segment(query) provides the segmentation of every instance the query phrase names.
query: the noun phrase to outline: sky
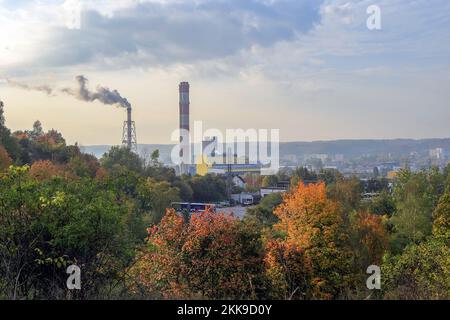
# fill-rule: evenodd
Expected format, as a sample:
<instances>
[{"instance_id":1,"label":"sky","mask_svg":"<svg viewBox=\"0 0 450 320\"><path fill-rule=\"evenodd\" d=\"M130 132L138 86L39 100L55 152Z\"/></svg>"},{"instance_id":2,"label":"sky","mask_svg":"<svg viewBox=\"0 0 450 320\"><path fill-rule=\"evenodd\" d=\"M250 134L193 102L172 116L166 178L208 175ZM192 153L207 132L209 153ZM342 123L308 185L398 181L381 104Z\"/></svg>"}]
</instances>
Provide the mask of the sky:
<instances>
[{"instance_id":1,"label":"sky","mask_svg":"<svg viewBox=\"0 0 450 320\"><path fill-rule=\"evenodd\" d=\"M126 112L123 108L94 102L84 102L62 93L60 89L75 87L77 75L84 75L91 90L99 86L115 89L132 104L138 143L170 143L172 131L178 127L178 82L189 81L191 88L191 127L194 120L202 120L204 128L233 129L280 129L281 141L304 141L345 139L450 138L450 0L363 0L359 1L331 0L116 0L112 1L0 0L0 100L4 101L7 126L13 130L29 129L38 118L46 129L54 128L62 132L68 142L84 145L120 144ZM381 30L368 30L366 23L369 16L366 10L371 4L381 8ZM50 94L41 89L53 88Z\"/></svg>"}]
</instances>

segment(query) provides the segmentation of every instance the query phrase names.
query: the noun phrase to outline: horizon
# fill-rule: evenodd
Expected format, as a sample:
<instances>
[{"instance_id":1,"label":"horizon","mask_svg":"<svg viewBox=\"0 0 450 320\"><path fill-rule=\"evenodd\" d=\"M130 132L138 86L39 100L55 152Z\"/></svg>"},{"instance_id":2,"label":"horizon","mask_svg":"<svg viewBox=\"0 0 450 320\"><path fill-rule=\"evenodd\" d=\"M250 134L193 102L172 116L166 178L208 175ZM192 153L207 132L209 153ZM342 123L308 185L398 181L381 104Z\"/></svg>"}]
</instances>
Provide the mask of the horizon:
<instances>
[{"instance_id":1,"label":"horizon","mask_svg":"<svg viewBox=\"0 0 450 320\"><path fill-rule=\"evenodd\" d=\"M445 137L441 138L399 138L377 139L369 139L371 138L365 139L347 139L325 140L317 140L307 141L303 140L293 141L279 141L283 144L290 143L309 143L330 142L353 141L375 141L379 142L386 141L414 141L437 140L450 140L450 137ZM136 145L163 145L161 146L170 145L178 145L175 143L139 143ZM89 147L102 146L118 146L122 144L97 144L95 145L80 145L83 146ZM237 143L243 143L242 141ZM248 143L248 141L245 142Z\"/></svg>"}]
</instances>

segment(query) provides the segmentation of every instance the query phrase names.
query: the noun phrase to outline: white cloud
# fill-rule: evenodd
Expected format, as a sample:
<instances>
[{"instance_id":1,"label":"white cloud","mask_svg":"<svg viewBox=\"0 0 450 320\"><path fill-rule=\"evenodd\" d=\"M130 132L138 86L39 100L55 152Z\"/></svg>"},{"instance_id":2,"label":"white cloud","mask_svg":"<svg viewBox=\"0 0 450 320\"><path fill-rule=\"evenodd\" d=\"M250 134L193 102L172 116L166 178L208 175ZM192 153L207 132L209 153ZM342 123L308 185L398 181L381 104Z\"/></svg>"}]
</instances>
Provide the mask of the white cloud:
<instances>
[{"instance_id":1,"label":"white cloud","mask_svg":"<svg viewBox=\"0 0 450 320\"><path fill-rule=\"evenodd\" d=\"M4 27L0 39L11 53L2 60L2 66L16 72L20 69L64 67L82 64L88 64L109 67L116 62L116 68L124 68L134 65L141 65L153 67L161 65L166 66L171 64L200 62L232 56L255 45L269 47L280 41L293 39L296 33L309 31L317 17L316 3L308 1L274 1L269 3L265 1L221 1L201 0L194 2L172 1L82 1L81 29L77 30L73 25L78 18L73 15L81 1L68 0L61 4L36 2L29 5L14 9L0 9L0 20ZM20 44L14 39L21 39Z\"/></svg>"}]
</instances>

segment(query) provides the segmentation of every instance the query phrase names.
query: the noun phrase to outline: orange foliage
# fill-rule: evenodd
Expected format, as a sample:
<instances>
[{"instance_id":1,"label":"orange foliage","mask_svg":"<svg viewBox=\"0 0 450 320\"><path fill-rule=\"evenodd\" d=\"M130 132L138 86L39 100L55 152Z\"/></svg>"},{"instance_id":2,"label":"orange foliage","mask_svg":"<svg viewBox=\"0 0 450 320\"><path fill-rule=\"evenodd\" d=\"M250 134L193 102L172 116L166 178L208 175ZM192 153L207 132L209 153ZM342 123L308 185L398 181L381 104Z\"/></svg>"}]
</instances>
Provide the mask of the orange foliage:
<instances>
[{"instance_id":1,"label":"orange foliage","mask_svg":"<svg viewBox=\"0 0 450 320\"><path fill-rule=\"evenodd\" d=\"M160 223L148 229L147 247L139 254L135 263L130 270L129 284L133 292L145 295L149 294L160 294L165 298L180 298L186 295L186 289L180 282L178 278L181 273L181 250L185 236L184 219L173 210L168 210Z\"/></svg>"},{"instance_id":2,"label":"orange foliage","mask_svg":"<svg viewBox=\"0 0 450 320\"><path fill-rule=\"evenodd\" d=\"M268 241L266 248L266 253L264 261L266 265L266 273L271 282L272 290L272 296L275 298L289 299L300 298L304 298L309 286L310 276L312 272L310 263L304 253L304 250L294 245L288 243L279 239Z\"/></svg>"},{"instance_id":3,"label":"orange foliage","mask_svg":"<svg viewBox=\"0 0 450 320\"><path fill-rule=\"evenodd\" d=\"M189 281L191 288L205 296L213 298L235 297L247 288L248 279L245 273L245 264L255 262L253 261L245 260L242 254L243 249L240 241L239 222L235 217L222 213L214 213L208 211L193 215L187 229L187 237L182 249L183 254L189 257L184 266L184 273L189 273Z\"/></svg>"},{"instance_id":4,"label":"orange foliage","mask_svg":"<svg viewBox=\"0 0 450 320\"><path fill-rule=\"evenodd\" d=\"M101 167L99 168L98 168L95 175L95 179L101 181L102 181L106 178L108 173L106 169Z\"/></svg>"},{"instance_id":5,"label":"orange foliage","mask_svg":"<svg viewBox=\"0 0 450 320\"><path fill-rule=\"evenodd\" d=\"M3 170L8 168L12 163L12 159L10 158L8 153L5 148L1 145L0 146L0 170Z\"/></svg>"},{"instance_id":6,"label":"orange foliage","mask_svg":"<svg viewBox=\"0 0 450 320\"><path fill-rule=\"evenodd\" d=\"M45 160L41 161L34 162L30 169L29 174L30 176L35 178L39 180L47 180L52 178L55 176L63 176L63 171L61 167L52 163L52 162L48 160Z\"/></svg>"},{"instance_id":7,"label":"orange foliage","mask_svg":"<svg viewBox=\"0 0 450 320\"><path fill-rule=\"evenodd\" d=\"M19 140L21 140L28 139L29 137L29 135L25 132L15 132L13 135Z\"/></svg>"},{"instance_id":8,"label":"orange foliage","mask_svg":"<svg viewBox=\"0 0 450 320\"><path fill-rule=\"evenodd\" d=\"M332 236L331 232L335 231L335 226L342 223L341 212L338 204L327 199L325 184L321 183L305 185L301 183L298 185L297 189L285 196L282 204L273 212L280 219L280 223L275 227L286 232L287 237L287 241L302 248L307 249L314 245L313 241L316 237L316 235L321 234L327 236Z\"/></svg>"},{"instance_id":9,"label":"orange foliage","mask_svg":"<svg viewBox=\"0 0 450 320\"><path fill-rule=\"evenodd\" d=\"M137 293L159 293L165 298L237 298L248 297L252 292L252 276L250 270L256 268L261 265L261 257L245 254L241 225L237 219L227 214L208 212L193 214L189 223L184 222L184 218L171 209L167 211L160 224L149 229L148 246L142 253L134 266L130 271L131 287Z\"/></svg>"},{"instance_id":10,"label":"orange foliage","mask_svg":"<svg viewBox=\"0 0 450 320\"><path fill-rule=\"evenodd\" d=\"M284 296L292 296L296 289L299 296L303 298L326 299L335 298L346 285L350 274L351 253L349 247L349 240L344 230L344 223L341 213L341 208L339 204L327 198L325 183L310 184L306 186L300 183L297 188L285 196L282 204L275 210L274 214L279 217L280 221L275 227L285 238L278 246L285 252L278 255L278 259L273 258L272 242L268 242L266 260L269 277L271 277L272 270L283 270L285 279L298 279L289 285L290 291L284 293ZM295 263L287 264L285 259L280 258L290 255ZM298 270L309 273L303 276ZM308 279L308 285L303 284L304 279ZM282 265L290 265L287 269ZM288 275L293 273L296 277ZM299 257L294 258L296 253Z\"/></svg>"},{"instance_id":11,"label":"orange foliage","mask_svg":"<svg viewBox=\"0 0 450 320\"><path fill-rule=\"evenodd\" d=\"M388 234L383 222L382 217L364 212L358 212L354 226L357 235L358 243L360 250L360 260L364 261L362 265L367 266L371 264L380 265L381 259L388 245Z\"/></svg>"}]
</instances>

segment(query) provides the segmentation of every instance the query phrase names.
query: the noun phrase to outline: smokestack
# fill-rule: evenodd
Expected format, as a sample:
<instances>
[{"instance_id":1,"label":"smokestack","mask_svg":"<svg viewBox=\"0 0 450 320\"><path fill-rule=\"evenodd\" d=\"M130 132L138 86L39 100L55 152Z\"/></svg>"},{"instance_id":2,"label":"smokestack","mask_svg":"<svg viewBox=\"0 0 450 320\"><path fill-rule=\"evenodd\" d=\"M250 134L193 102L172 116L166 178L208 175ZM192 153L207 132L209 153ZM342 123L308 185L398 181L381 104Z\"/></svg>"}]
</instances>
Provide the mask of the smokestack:
<instances>
[{"instance_id":1,"label":"smokestack","mask_svg":"<svg viewBox=\"0 0 450 320\"><path fill-rule=\"evenodd\" d=\"M189 98L189 83L187 82L181 82L179 86L180 100L180 129L185 129L183 130L189 131L189 107L190 103Z\"/></svg>"},{"instance_id":2,"label":"smokestack","mask_svg":"<svg viewBox=\"0 0 450 320\"><path fill-rule=\"evenodd\" d=\"M132 124L131 111L131 107L128 107L127 110L127 147L130 151L132 147Z\"/></svg>"},{"instance_id":3,"label":"smokestack","mask_svg":"<svg viewBox=\"0 0 450 320\"><path fill-rule=\"evenodd\" d=\"M122 144L128 148L126 149L133 151L137 153L137 145L136 130L135 123L132 119L132 110L131 106L127 106L127 119L128 120L124 121L123 127L123 131Z\"/></svg>"},{"instance_id":4,"label":"smokestack","mask_svg":"<svg viewBox=\"0 0 450 320\"><path fill-rule=\"evenodd\" d=\"M185 159L187 164L190 160L190 154L189 127L189 108L190 104L189 95L189 89L190 87L188 82L181 82L179 85L179 103L180 125L180 157ZM181 174L186 173L185 166L181 165Z\"/></svg>"},{"instance_id":5,"label":"smokestack","mask_svg":"<svg viewBox=\"0 0 450 320\"><path fill-rule=\"evenodd\" d=\"M83 75L76 76L77 87L73 88L68 88L56 89L46 85L35 86L17 82L10 79L5 79L9 85L28 90L34 90L44 92L50 95L58 93L64 93L74 97L79 100L89 102L98 101L106 105L115 105L127 109L127 119L124 123L122 143L130 150L137 152L137 144L135 123L132 119L131 112L131 105L127 99L121 96L121 94L116 90L110 90L109 88L98 85L95 91L89 89L87 85L89 80Z\"/></svg>"}]
</instances>

